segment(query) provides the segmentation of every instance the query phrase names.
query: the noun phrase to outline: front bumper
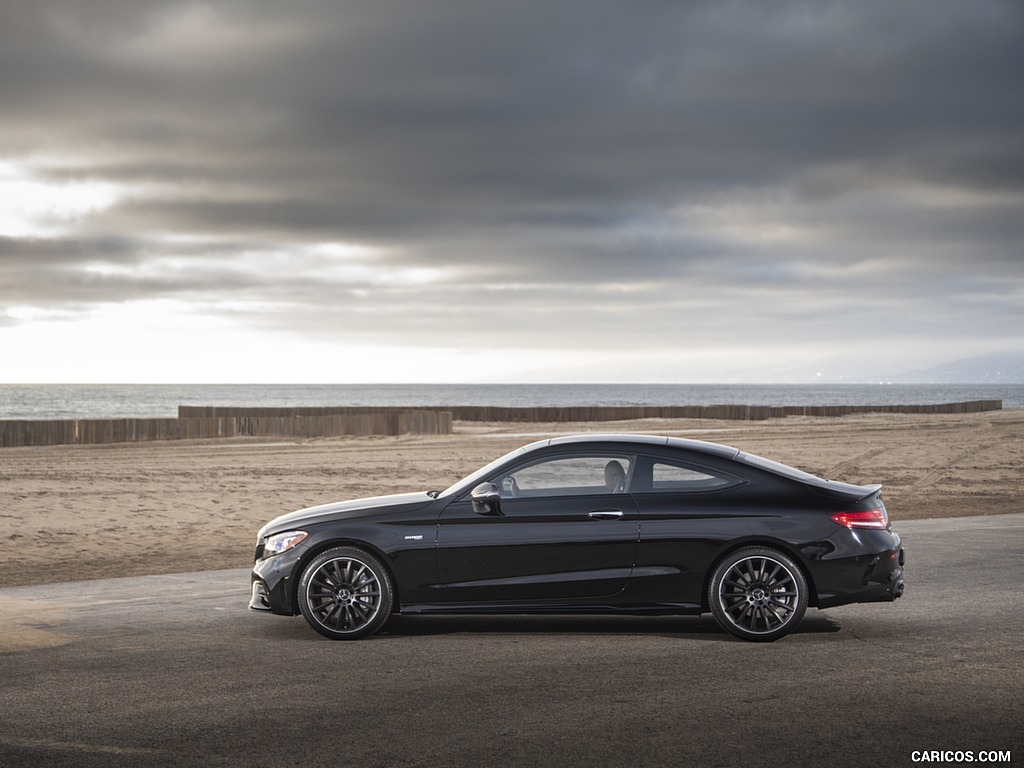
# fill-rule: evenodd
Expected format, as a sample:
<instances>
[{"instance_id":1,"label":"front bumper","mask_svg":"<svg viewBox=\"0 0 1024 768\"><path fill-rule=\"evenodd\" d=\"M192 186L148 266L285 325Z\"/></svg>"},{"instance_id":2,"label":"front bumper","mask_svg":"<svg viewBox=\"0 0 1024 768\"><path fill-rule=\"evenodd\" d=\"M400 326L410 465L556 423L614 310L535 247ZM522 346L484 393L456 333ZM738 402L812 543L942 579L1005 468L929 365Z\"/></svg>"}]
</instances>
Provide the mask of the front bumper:
<instances>
[{"instance_id":1,"label":"front bumper","mask_svg":"<svg viewBox=\"0 0 1024 768\"><path fill-rule=\"evenodd\" d=\"M259 578L253 575L251 586L252 590L252 595L248 606L250 610L268 612L272 611L266 584Z\"/></svg>"},{"instance_id":2,"label":"front bumper","mask_svg":"<svg viewBox=\"0 0 1024 768\"><path fill-rule=\"evenodd\" d=\"M251 598L248 606L250 610L291 616L298 613L293 597L293 585L298 566L305 548L300 545L280 555L258 560L254 564L250 577L251 585Z\"/></svg>"}]
</instances>

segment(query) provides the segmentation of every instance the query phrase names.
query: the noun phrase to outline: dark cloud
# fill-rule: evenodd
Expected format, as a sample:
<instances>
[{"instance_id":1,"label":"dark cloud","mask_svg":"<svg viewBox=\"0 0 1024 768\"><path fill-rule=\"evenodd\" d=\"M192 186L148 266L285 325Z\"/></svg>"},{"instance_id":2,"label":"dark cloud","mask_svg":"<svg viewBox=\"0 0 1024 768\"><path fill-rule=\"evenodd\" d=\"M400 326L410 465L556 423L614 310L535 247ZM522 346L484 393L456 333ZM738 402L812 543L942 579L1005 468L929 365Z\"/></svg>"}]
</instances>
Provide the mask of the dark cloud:
<instances>
[{"instance_id":1,"label":"dark cloud","mask_svg":"<svg viewBox=\"0 0 1024 768\"><path fill-rule=\"evenodd\" d=\"M62 308L172 296L209 313L229 312L255 326L335 338L466 346L649 345L727 345L760 334L775 341L808 335L862 341L900 329L910 339L950 332L956 308L960 330L1017 342L1024 277L1024 90L1024 8L1011 0L870 2L583 2L228 2L222 3L42 0L0 8L0 94L6 114L0 129L0 162L25 163L41 183L105 182L123 190L116 200L51 233L0 239L0 304ZM364 255L322 249L328 243L365 247Z\"/></svg>"}]
</instances>

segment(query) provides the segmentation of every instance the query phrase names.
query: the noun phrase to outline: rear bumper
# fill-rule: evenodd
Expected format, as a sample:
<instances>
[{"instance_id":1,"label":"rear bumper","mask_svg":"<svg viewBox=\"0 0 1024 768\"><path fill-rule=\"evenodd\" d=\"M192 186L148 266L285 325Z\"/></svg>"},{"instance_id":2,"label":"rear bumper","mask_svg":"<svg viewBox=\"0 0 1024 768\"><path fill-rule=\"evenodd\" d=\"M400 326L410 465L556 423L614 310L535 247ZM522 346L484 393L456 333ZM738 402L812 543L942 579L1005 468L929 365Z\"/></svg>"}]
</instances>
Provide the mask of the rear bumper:
<instances>
[{"instance_id":1,"label":"rear bumper","mask_svg":"<svg viewBox=\"0 0 1024 768\"><path fill-rule=\"evenodd\" d=\"M836 555L842 553L845 557L826 557L819 572L815 576L817 591L817 607L824 608L854 603L891 602L901 597L905 590L905 572L906 554L899 536L891 531L844 531L842 536L847 547L837 547ZM857 555L850 552L855 548L861 550Z\"/></svg>"}]
</instances>

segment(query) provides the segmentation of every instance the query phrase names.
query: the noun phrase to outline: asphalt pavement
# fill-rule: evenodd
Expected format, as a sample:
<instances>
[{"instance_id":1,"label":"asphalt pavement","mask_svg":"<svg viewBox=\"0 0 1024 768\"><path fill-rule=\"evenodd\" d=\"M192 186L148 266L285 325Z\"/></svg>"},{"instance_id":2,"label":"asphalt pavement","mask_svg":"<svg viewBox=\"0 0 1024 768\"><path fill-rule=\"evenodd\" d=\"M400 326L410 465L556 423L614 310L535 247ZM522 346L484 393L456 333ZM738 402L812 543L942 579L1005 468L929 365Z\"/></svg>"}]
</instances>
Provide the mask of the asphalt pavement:
<instances>
[{"instance_id":1,"label":"asphalt pavement","mask_svg":"<svg viewBox=\"0 0 1024 768\"><path fill-rule=\"evenodd\" d=\"M955 757L1020 766L1024 755L1024 588L1024 514L898 523L908 549L906 596L898 602L809 611L799 632L772 644L747 644L719 631L710 617L398 617L380 635L359 642L332 642L311 631L302 619L249 613L247 569L0 589L0 766L22 766L845 766L955 764Z\"/></svg>"}]
</instances>

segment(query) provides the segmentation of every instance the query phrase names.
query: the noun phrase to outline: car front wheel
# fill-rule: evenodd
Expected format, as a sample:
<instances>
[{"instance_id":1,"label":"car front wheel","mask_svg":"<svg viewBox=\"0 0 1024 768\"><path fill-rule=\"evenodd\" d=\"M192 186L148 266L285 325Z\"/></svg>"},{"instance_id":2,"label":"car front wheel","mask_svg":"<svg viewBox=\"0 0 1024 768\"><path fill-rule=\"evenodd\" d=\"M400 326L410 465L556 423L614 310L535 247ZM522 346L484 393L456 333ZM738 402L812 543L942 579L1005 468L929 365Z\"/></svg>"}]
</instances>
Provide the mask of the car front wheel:
<instances>
[{"instance_id":1,"label":"car front wheel","mask_svg":"<svg viewBox=\"0 0 1024 768\"><path fill-rule=\"evenodd\" d=\"M712 612L718 624L728 632L744 640L770 642L782 637L794 630L804 615L808 601L808 586L801 570L788 556L775 549L764 547L746 547L730 554L716 567L710 584L708 598Z\"/></svg>"},{"instance_id":2,"label":"car front wheel","mask_svg":"<svg viewBox=\"0 0 1024 768\"><path fill-rule=\"evenodd\" d=\"M301 613L313 629L327 637L338 640L355 640L369 635L379 630L388 619L392 603L392 587L388 571L377 558L362 550L346 547L338 547L321 553L308 564L301 575L298 587L298 602Z\"/></svg>"}]
</instances>

